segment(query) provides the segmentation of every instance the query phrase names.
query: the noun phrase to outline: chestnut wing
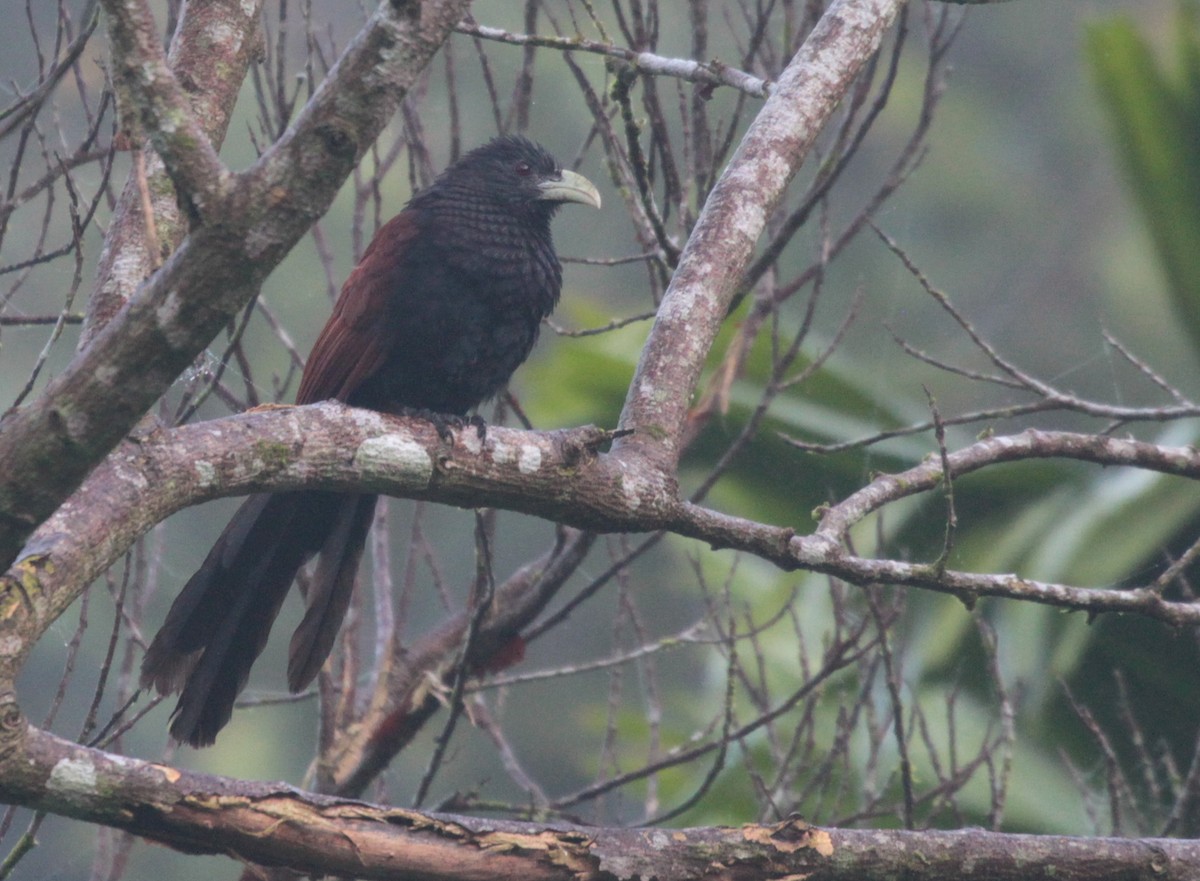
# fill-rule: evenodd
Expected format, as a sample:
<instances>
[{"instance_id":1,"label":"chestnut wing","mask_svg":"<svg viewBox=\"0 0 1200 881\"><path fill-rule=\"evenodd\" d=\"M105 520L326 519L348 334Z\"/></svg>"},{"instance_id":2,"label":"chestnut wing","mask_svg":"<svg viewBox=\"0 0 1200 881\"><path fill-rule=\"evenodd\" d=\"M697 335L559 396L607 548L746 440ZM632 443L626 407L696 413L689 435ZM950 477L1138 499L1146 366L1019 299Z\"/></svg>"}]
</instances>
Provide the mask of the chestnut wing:
<instances>
[{"instance_id":1,"label":"chestnut wing","mask_svg":"<svg viewBox=\"0 0 1200 881\"><path fill-rule=\"evenodd\" d=\"M417 214L409 209L401 213L380 228L361 259L344 284L329 320L316 341L308 358L296 398L296 404L307 404L329 399L345 401L386 362L392 343L391 328L386 320L388 299L399 295L398 287L403 283L406 255L418 234Z\"/></svg>"}]
</instances>

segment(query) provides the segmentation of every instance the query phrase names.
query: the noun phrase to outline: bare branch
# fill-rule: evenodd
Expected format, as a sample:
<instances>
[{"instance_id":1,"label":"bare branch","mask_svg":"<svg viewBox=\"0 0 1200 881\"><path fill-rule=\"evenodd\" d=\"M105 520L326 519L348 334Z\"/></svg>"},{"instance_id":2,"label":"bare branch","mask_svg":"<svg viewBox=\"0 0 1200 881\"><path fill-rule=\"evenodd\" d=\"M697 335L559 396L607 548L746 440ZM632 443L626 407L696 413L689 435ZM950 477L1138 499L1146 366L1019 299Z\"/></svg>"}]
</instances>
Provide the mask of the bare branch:
<instances>
[{"instance_id":1,"label":"bare branch","mask_svg":"<svg viewBox=\"0 0 1200 881\"><path fill-rule=\"evenodd\" d=\"M565 52L577 51L598 54L626 62L634 66L639 74L671 77L714 87L729 86L755 98L766 98L772 88L769 82L716 61L704 62L688 59L663 57L649 52L641 52L579 37L560 37L513 33L499 28L484 26L465 19L455 28L458 32L482 39L522 46L533 46L554 49Z\"/></svg>"}]
</instances>

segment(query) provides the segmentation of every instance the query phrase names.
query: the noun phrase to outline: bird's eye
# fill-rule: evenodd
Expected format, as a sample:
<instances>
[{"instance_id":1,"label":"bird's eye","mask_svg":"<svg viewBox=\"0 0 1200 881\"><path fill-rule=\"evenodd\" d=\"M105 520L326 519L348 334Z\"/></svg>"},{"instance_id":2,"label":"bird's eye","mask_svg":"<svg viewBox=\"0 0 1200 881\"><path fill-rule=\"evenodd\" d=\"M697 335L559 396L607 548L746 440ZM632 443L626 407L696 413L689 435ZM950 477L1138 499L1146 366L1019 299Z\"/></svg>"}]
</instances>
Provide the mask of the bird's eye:
<instances>
[{"instance_id":1,"label":"bird's eye","mask_svg":"<svg viewBox=\"0 0 1200 881\"><path fill-rule=\"evenodd\" d=\"M529 175L532 171L532 168L528 162L520 161L515 166L515 170L518 176L525 177Z\"/></svg>"}]
</instances>

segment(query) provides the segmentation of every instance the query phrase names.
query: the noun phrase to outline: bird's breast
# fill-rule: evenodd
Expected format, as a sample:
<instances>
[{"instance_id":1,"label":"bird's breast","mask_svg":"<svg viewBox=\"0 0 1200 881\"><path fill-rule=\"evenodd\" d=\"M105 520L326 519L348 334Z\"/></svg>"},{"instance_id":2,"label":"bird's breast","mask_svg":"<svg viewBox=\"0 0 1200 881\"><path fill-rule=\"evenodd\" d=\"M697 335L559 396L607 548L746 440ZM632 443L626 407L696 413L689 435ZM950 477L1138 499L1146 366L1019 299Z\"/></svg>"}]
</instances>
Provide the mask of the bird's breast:
<instances>
[{"instance_id":1,"label":"bird's breast","mask_svg":"<svg viewBox=\"0 0 1200 881\"><path fill-rule=\"evenodd\" d=\"M494 224L489 229L475 217L460 217L455 224L423 239L429 245L410 254L403 273L397 274L385 317L392 343L385 363L355 401L381 409L421 408L450 413L464 413L498 393L532 350L542 320L554 309L561 286L561 270L548 235L541 236Z\"/></svg>"}]
</instances>

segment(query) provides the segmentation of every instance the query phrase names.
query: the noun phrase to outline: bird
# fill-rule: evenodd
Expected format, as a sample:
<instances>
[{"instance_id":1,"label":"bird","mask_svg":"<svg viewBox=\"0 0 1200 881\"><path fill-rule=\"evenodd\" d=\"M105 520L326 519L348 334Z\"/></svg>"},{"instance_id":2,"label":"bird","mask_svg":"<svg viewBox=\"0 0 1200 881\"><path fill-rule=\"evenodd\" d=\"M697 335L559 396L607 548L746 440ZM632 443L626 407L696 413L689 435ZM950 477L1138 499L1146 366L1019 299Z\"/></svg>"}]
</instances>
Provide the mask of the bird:
<instances>
[{"instance_id":1,"label":"bird","mask_svg":"<svg viewBox=\"0 0 1200 881\"><path fill-rule=\"evenodd\" d=\"M295 399L297 406L331 399L390 414L418 414L434 420L440 432L501 391L533 347L541 324L561 296L562 272L551 237L551 220L559 207L570 202L601 208L600 192L585 176L563 168L543 146L521 136L500 136L463 155L380 229L343 285L331 315L310 352ZM377 500L373 494L304 490L250 495L238 510L179 594L142 659L141 684L164 695L180 692L168 727L173 740L196 747L211 745L232 716L233 707L298 571L314 557L318 558L305 595L306 609L289 647L287 681L294 694L313 681L330 653L346 611Z\"/></svg>"}]
</instances>

